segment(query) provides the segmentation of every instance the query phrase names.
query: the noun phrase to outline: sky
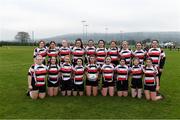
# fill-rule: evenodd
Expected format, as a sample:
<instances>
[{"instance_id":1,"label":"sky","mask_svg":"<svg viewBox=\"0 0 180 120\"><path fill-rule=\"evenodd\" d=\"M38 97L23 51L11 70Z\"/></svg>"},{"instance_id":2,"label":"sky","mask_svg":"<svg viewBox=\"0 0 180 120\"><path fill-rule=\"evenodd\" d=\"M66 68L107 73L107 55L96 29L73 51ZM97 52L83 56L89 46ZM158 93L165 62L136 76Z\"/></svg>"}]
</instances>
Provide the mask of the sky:
<instances>
[{"instance_id":1,"label":"sky","mask_svg":"<svg viewBox=\"0 0 180 120\"><path fill-rule=\"evenodd\" d=\"M60 35L72 33L83 33L83 24L88 25L87 28L88 33L103 33L107 32L109 33L132 32L137 32L166 31L180 31L180 0L0 0L0 40L13 40L15 35L20 31L24 31L29 33L31 35L32 31L34 31L35 38L45 38ZM105 30L106 27L109 30ZM82 21L87 21L83 23Z\"/></svg>"}]
</instances>

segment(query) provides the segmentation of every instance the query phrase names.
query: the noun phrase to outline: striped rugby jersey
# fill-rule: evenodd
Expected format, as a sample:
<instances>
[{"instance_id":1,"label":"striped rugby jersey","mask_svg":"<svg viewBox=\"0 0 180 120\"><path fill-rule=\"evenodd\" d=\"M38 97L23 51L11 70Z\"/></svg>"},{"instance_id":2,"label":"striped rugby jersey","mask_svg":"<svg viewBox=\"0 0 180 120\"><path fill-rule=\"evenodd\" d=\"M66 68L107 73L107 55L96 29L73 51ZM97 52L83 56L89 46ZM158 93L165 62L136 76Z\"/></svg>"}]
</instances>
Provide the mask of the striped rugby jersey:
<instances>
[{"instance_id":1,"label":"striped rugby jersey","mask_svg":"<svg viewBox=\"0 0 180 120\"><path fill-rule=\"evenodd\" d=\"M47 52L46 48L40 48L38 47L34 49L33 58L34 58L39 55L41 55L43 58L44 60L47 54Z\"/></svg>"},{"instance_id":2,"label":"striped rugby jersey","mask_svg":"<svg viewBox=\"0 0 180 120\"><path fill-rule=\"evenodd\" d=\"M71 75L73 69L70 63L69 64L65 63L64 62L61 66L60 70L62 75L62 80L67 81L65 80L70 80L71 78L72 73Z\"/></svg>"},{"instance_id":3,"label":"striped rugby jersey","mask_svg":"<svg viewBox=\"0 0 180 120\"><path fill-rule=\"evenodd\" d=\"M133 79L141 79L143 74L143 67L140 65L134 65L130 68L130 72Z\"/></svg>"},{"instance_id":4,"label":"striped rugby jersey","mask_svg":"<svg viewBox=\"0 0 180 120\"><path fill-rule=\"evenodd\" d=\"M86 52L86 56L89 57L91 55L95 55L96 51L96 50L95 46L89 47L90 46L86 46L85 50Z\"/></svg>"},{"instance_id":5,"label":"striped rugby jersey","mask_svg":"<svg viewBox=\"0 0 180 120\"><path fill-rule=\"evenodd\" d=\"M80 66L76 65L73 69L74 77L74 84L78 85L83 84L83 77L85 69L82 65Z\"/></svg>"},{"instance_id":6,"label":"striped rugby jersey","mask_svg":"<svg viewBox=\"0 0 180 120\"><path fill-rule=\"evenodd\" d=\"M156 78L158 73L157 66L154 66L154 65L150 67L146 66L143 67L144 77L144 84L148 86L151 86L156 85Z\"/></svg>"},{"instance_id":7,"label":"striped rugby jersey","mask_svg":"<svg viewBox=\"0 0 180 120\"><path fill-rule=\"evenodd\" d=\"M164 62L165 54L163 50L160 49L162 48L150 48L147 54L148 56L148 57L152 58L152 61L153 65L156 65L161 68L165 65L164 64L165 60Z\"/></svg>"},{"instance_id":8,"label":"striped rugby jersey","mask_svg":"<svg viewBox=\"0 0 180 120\"><path fill-rule=\"evenodd\" d=\"M105 58L107 55L107 49L105 48L97 48L96 51L96 58L97 64L101 65L102 66L104 64Z\"/></svg>"},{"instance_id":9,"label":"striped rugby jersey","mask_svg":"<svg viewBox=\"0 0 180 120\"><path fill-rule=\"evenodd\" d=\"M140 50L136 50L133 52L133 56L137 58L139 58L140 64L142 64L143 66L144 62L144 61L146 57L147 52L142 49Z\"/></svg>"},{"instance_id":10,"label":"striped rugby jersey","mask_svg":"<svg viewBox=\"0 0 180 120\"><path fill-rule=\"evenodd\" d=\"M127 65L121 66L123 65L117 65L115 68L115 69L117 76L116 78L118 82L119 81L128 80L129 67Z\"/></svg>"},{"instance_id":11,"label":"striped rugby jersey","mask_svg":"<svg viewBox=\"0 0 180 120\"><path fill-rule=\"evenodd\" d=\"M117 48L108 48L107 56L108 54L111 58L111 61L118 61L119 57L119 48L115 47Z\"/></svg>"},{"instance_id":12,"label":"striped rugby jersey","mask_svg":"<svg viewBox=\"0 0 180 120\"><path fill-rule=\"evenodd\" d=\"M59 50L60 61L63 62L64 62L64 58L67 54L68 55L70 56L71 52L71 49L68 47L60 47Z\"/></svg>"},{"instance_id":13,"label":"striped rugby jersey","mask_svg":"<svg viewBox=\"0 0 180 120\"><path fill-rule=\"evenodd\" d=\"M85 52L84 48L73 47L71 52L72 52L73 57L72 58L73 60L77 60L78 58L82 58L83 60L83 57L85 53Z\"/></svg>"},{"instance_id":14,"label":"striped rugby jersey","mask_svg":"<svg viewBox=\"0 0 180 120\"><path fill-rule=\"evenodd\" d=\"M109 64L104 64L101 68L102 75L104 79L104 81L111 82L113 81L114 73L114 66L111 64L107 65Z\"/></svg>"},{"instance_id":15,"label":"striped rugby jersey","mask_svg":"<svg viewBox=\"0 0 180 120\"><path fill-rule=\"evenodd\" d=\"M95 64L88 64L86 67L87 76L87 80L92 81L97 81L99 71L100 67L99 65Z\"/></svg>"},{"instance_id":16,"label":"striped rugby jersey","mask_svg":"<svg viewBox=\"0 0 180 120\"><path fill-rule=\"evenodd\" d=\"M33 78L31 79L35 81L35 85L37 86L41 86L45 85L46 81L47 67L45 65L41 64L42 65L34 64L29 68L28 76L29 75Z\"/></svg>"},{"instance_id":17,"label":"striped rugby jersey","mask_svg":"<svg viewBox=\"0 0 180 120\"><path fill-rule=\"evenodd\" d=\"M56 84L58 82L59 78L60 66L57 64L53 64L55 65L51 64L47 67L48 69L48 81L54 84Z\"/></svg>"},{"instance_id":18,"label":"striped rugby jersey","mask_svg":"<svg viewBox=\"0 0 180 120\"><path fill-rule=\"evenodd\" d=\"M122 49L121 49L119 53L119 54L121 58L125 58L126 62L126 65L130 66L131 64L132 54L133 56L132 52L133 53L131 49L124 49L126 50Z\"/></svg>"},{"instance_id":19,"label":"striped rugby jersey","mask_svg":"<svg viewBox=\"0 0 180 120\"><path fill-rule=\"evenodd\" d=\"M47 54L49 58L53 57L57 57L59 52L58 48L53 48L55 49L47 49Z\"/></svg>"}]
</instances>

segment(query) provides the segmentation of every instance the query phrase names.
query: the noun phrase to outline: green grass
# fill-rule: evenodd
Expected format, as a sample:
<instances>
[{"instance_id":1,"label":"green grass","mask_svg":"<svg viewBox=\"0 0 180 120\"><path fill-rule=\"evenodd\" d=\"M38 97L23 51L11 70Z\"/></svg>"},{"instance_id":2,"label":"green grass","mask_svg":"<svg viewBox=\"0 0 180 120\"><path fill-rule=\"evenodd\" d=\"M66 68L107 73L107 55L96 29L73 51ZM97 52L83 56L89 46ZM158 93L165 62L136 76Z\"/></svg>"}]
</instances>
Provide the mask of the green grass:
<instances>
[{"instance_id":1,"label":"green grass","mask_svg":"<svg viewBox=\"0 0 180 120\"><path fill-rule=\"evenodd\" d=\"M98 118L96 119L104 118L108 119L109 118L180 118L180 69L180 52L176 51L166 51L167 58L164 72L162 77L161 86L161 92L165 95L165 99L161 101L154 102L143 99L134 99L130 97L124 98L116 97L104 97L100 96L94 97L85 97L87 96L79 97L63 97L59 95L56 97L47 97L43 100L32 100L28 97L25 94L27 87L27 72L32 62L33 47L2 47L0 50L0 118Z\"/></svg>"}]
</instances>

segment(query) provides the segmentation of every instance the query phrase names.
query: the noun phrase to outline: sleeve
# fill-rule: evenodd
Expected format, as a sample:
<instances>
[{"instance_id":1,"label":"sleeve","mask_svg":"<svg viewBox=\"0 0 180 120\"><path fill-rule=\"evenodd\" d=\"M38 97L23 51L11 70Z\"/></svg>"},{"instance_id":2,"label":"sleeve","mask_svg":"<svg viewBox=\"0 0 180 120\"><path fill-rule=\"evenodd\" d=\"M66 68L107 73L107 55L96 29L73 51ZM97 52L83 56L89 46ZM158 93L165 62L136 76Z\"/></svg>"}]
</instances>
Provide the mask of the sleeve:
<instances>
[{"instance_id":1,"label":"sleeve","mask_svg":"<svg viewBox=\"0 0 180 120\"><path fill-rule=\"evenodd\" d=\"M29 68L28 73L29 74L27 75L32 76L34 72L34 66L33 65Z\"/></svg>"},{"instance_id":2,"label":"sleeve","mask_svg":"<svg viewBox=\"0 0 180 120\"><path fill-rule=\"evenodd\" d=\"M33 57L34 59L37 55L37 48L34 49Z\"/></svg>"},{"instance_id":3,"label":"sleeve","mask_svg":"<svg viewBox=\"0 0 180 120\"><path fill-rule=\"evenodd\" d=\"M162 69L163 69L163 68L165 64L166 57L164 51L162 49L161 54L161 56L159 68Z\"/></svg>"}]
</instances>

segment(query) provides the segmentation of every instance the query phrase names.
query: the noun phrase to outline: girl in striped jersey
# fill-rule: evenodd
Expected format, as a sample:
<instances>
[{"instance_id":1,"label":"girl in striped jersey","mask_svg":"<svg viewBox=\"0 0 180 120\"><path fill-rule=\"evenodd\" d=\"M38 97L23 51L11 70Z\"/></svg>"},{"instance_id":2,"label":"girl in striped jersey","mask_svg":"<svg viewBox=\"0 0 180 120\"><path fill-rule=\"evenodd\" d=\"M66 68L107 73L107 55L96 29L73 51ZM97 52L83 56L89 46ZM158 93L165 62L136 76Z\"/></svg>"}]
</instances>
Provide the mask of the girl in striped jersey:
<instances>
[{"instance_id":1,"label":"girl in striped jersey","mask_svg":"<svg viewBox=\"0 0 180 120\"><path fill-rule=\"evenodd\" d=\"M156 101L162 99L162 96L157 96L156 90L157 92L159 89L159 80L157 75L158 73L157 67L152 64L152 60L151 58L147 58L146 63L146 64L143 69L144 75L144 90L145 96L147 100L151 100Z\"/></svg>"},{"instance_id":2,"label":"girl in striped jersey","mask_svg":"<svg viewBox=\"0 0 180 120\"><path fill-rule=\"evenodd\" d=\"M56 59L57 59L59 51L57 47L56 48L56 44L53 40L52 42L51 40L49 48L47 50L47 54L49 58L48 61L49 64L50 62L50 58L52 57L56 57Z\"/></svg>"},{"instance_id":3,"label":"girl in striped jersey","mask_svg":"<svg viewBox=\"0 0 180 120\"><path fill-rule=\"evenodd\" d=\"M88 42L88 47L87 45L85 49L86 53L86 59L85 63L87 63L90 56L91 55L95 55L96 51L96 47L94 46L94 42L91 38Z\"/></svg>"},{"instance_id":4,"label":"girl in striped jersey","mask_svg":"<svg viewBox=\"0 0 180 120\"><path fill-rule=\"evenodd\" d=\"M98 63L101 67L104 63L105 59L107 55L107 49L105 47L105 41L103 40L99 40L98 43L98 48L96 50L96 57L97 65Z\"/></svg>"},{"instance_id":5,"label":"girl in striped jersey","mask_svg":"<svg viewBox=\"0 0 180 120\"><path fill-rule=\"evenodd\" d=\"M133 55L135 58L139 58L139 61L142 66L144 63L144 61L146 57L147 52L142 49L142 43L141 42L137 42L136 45L136 49L133 53Z\"/></svg>"},{"instance_id":6,"label":"girl in striped jersey","mask_svg":"<svg viewBox=\"0 0 180 120\"><path fill-rule=\"evenodd\" d=\"M132 50L130 49L129 48L128 42L127 41L123 41L122 44L122 48L119 53L119 54L121 58L125 58L126 64L127 65L130 67L131 65L132 54Z\"/></svg>"},{"instance_id":7,"label":"girl in striped jersey","mask_svg":"<svg viewBox=\"0 0 180 120\"><path fill-rule=\"evenodd\" d=\"M119 64L119 50L117 46L115 45L117 45L116 42L117 41L111 41L110 44L110 48L108 50L107 54L111 57L111 61L114 66L115 64L115 66Z\"/></svg>"},{"instance_id":8,"label":"girl in striped jersey","mask_svg":"<svg viewBox=\"0 0 180 120\"><path fill-rule=\"evenodd\" d=\"M159 81L163 70L163 69L165 62L166 57L164 51L160 48L158 47L159 41L157 40L152 40L152 44L151 42L152 48L149 49L147 54L149 58L150 57L152 59L152 63L153 65L157 65L159 69L159 74L158 72Z\"/></svg>"},{"instance_id":9,"label":"girl in striped jersey","mask_svg":"<svg viewBox=\"0 0 180 120\"><path fill-rule=\"evenodd\" d=\"M139 98L143 97L142 96L142 83L143 69L140 63L140 62L139 58L134 58L133 62L133 66L130 68L131 78L131 94L133 98L137 96Z\"/></svg>"},{"instance_id":10,"label":"girl in striped jersey","mask_svg":"<svg viewBox=\"0 0 180 120\"><path fill-rule=\"evenodd\" d=\"M80 96L82 96L84 91L84 78L83 77L85 69L84 68L83 64L83 60L80 58L77 59L77 64L73 69L73 74L74 82L73 80L74 84L73 96L77 96L78 92Z\"/></svg>"},{"instance_id":11,"label":"girl in striped jersey","mask_svg":"<svg viewBox=\"0 0 180 120\"><path fill-rule=\"evenodd\" d=\"M114 67L111 63L111 56L110 58L109 56L105 58L105 62L102 67L101 69L102 75L102 83L103 83L102 87L102 91L101 91L103 96L107 96L107 92L108 94L108 91L110 96L114 96L114 88L115 84L114 83L114 78L113 80L114 76Z\"/></svg>"},{"instance_id":12,"label":"girl in striped jersey","mask_svg":"<svg viewBox=\"0 0 180 120\"><path fill-rule=\"evenodd\" d=\"M72 49L72 62L74 67L77 63L77 59L79 58L83 59L84 62L84 58L85 50L84 50L82 41L79 37L79 39L76 39L75 44L75 45Z\"/></svg>"},{"instance_id":13,"label":"girl in striped jersey","mask_svg":"<svg viewBox=\"0 0 180 120\"><path fill-rule=\"evenodd\" d=\"M39 55L41 55L43 58L43 64L46 65L46 61L45 60L47 53L45 46L45 41L41 40L40 42L39 40L39 47L38 47L34 49L34 55L33 53L34 62L36 60L36 56Z\"/></svg>"},{"instance_id":14,"label":"girl in striped jersey","mask_svg":"<svg viewBox=\"0 0 180 120\"><path fill-rule=\"evenodd\" d=\"M46 80L47 68L46 66L42 64L43 58L41 55L37 55L35 60L35 64L34 64L29 68L28 77L28 87L30 91L30 96L32 99L36 99L38 98L43 99L45 97L46 93Z\"/></svg>"},{"instance_id":15,"label":"girl in striped jersey","mask_svg":"<svg viewBox=\"0 0 180 120\"><path fill-rule=\"evenodd\" d=\"M123 96L126 97L128 96L128 79L129 75L128 77L129 72L129 68L128 67L125 63L126 63L126 60L123 58L121 58L120 61L120 65L116 66L115 70L116 74L116 83L117 95L121 97Z\"/></svg>"},{"instance_id":16,"label":"girl in striped jersey","mask_svg":"<svg viewBox=\"0 0 180 120\"><path fill-rule=\"evenodd\" d=\"M61 65L61 70L60 68L61 74L61 92L64 97L65 95L70 96L71 95L72 87L72 74L73 72L72 71L73 69L70 63L70 57L69 56L65 56L64 58L65 62Z\"/></svg>"},{"instance_id":17,"label":"girl in striped jersey","mask_svg":"<svg viewBox=\"0 0 180 120\"><path fill-rule=\"evenodd\" d=\"M86 94L87 96L91 96L91 90L93 95L93 96L97 96L98 92L98 82L99 68L100 70L99 65L96 64L95 56L93 55L92 54L89 58L88 65L87 63L86 70Z\"/></svg>"},{"instance_id":18,"label":"girl in striped jersey","mask_svg":"<svg viewBox=\"0 0 180 120\"><path fill-rule=\"evenodd\" d=\"M50 64L48 66L48 95L51 96L57 96L58 92L59 83L60 71L60 66L59 66L55 57L51 57L50 62Z\"/></svg>"},{"instance_id":19,"label":"girl in striped jersey","mask_svg":"<svg viewBox=\"0 0 180 120\"><path fill-rule=\"evenodd\" d=\"M63 62L64 64L64 58L66 55L70 56L71 51L69 47L68 48L68 44L67 40L62 40L62 47L59 48L59 56L61 65Z\"/></svg>"}]
</instances>

